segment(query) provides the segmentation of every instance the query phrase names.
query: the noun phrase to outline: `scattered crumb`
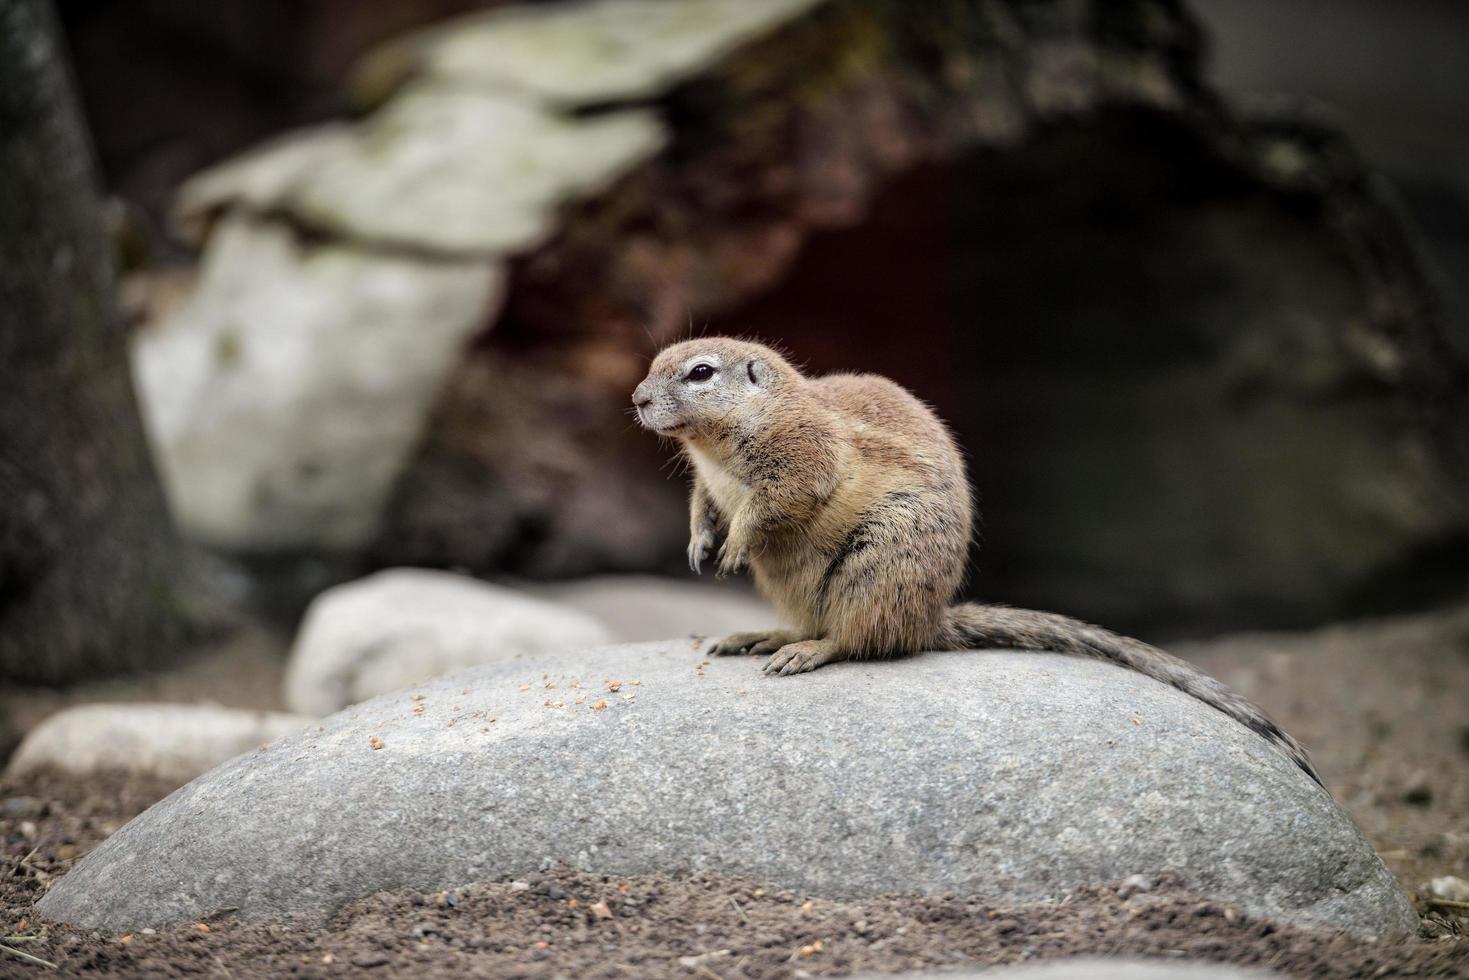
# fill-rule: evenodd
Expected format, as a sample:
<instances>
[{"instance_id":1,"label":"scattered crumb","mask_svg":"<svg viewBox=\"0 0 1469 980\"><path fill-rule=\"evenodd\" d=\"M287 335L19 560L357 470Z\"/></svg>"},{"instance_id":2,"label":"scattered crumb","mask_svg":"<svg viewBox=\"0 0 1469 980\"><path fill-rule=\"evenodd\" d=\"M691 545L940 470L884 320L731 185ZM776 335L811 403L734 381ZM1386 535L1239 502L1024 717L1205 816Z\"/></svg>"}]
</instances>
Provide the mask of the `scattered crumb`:
<instances>
[{"instance_id":1,"label":"scattered crumb","mask_svg":"<svg viewBox=\"0 0 1469 980\"><path fill-rule=\"evenodd\" d=\"M613 918L613 914L605 901L598 901L590 906L591 913L599 920L607 920ZM625 887L620 887L619 891L626 891Z\"/></svg>"},{"instance_id":2,"label":"scattered crumb","mask_svg":"<svg viewBox=\"0 0 1469 980\"><path fill-rule=\"evenodd\" d=\"M620 690L622 686L622 682L619 680L614 680L612 681L607 681L607 687L609 691L614 693Z\"/></svg>"},{"instance_id":3,"label":"scattered crumb","mask_svg":"<svg viewBox=\"0 0 1469 980\"><path fill-rule=\"evenodd\" d=\"M422 714L425 710L425 705L418 705L412 708L413 713L418 714Z\"/></svg>"},{"instance_id":4,"label":"scattered crumb","mask_svg":"<svg viewBox=\"0 0 1469 980\"><path fill-rule=\"evenodd\" d=\"M519 687L520 692L525 692L529 690L530 684L524 684Z\"/></svg>"},{"instance_id":5,"label":"scattered crumb","mask_svg":"<svg viewBox=\"0 0 1469 980\"><path fill-rule=\"evenodd\" d=\"M600 699L592 704L592 709L596 711L601 711L607 708L607 701Z\"/></svg>"},{"instance_id":6,"label":"scattered crumb","mask_svg":"<svg viewBox=\"0 0 1469 980\"><path fill-rule=\"evenodd\" d=\"M371 736L369 739L369 744L373 750L379 750L383 748L385 743L379 736Z\"/></svg>"},{"instance_id":7,"label":"scattered crumb","mask_svg":"<svg viewBox=\"0 0 1469 980\"><path fill-rule=\"evenodd\" d=\"M426 696L421 693L415 693L411 696L411 700L415 702L425 700Z\"/></svg>"},{"instance_id":8,"label":"scattered crumb","mask_svg":"<svg viewBox=\"0 0 1469 980\"><path fill-rule=\"evenodd\" d=\"M211 931L209 926L206 924L201 922L196 924L196 928L199 932L203 933L207 933Z\"/></svg>"}]
</instances>

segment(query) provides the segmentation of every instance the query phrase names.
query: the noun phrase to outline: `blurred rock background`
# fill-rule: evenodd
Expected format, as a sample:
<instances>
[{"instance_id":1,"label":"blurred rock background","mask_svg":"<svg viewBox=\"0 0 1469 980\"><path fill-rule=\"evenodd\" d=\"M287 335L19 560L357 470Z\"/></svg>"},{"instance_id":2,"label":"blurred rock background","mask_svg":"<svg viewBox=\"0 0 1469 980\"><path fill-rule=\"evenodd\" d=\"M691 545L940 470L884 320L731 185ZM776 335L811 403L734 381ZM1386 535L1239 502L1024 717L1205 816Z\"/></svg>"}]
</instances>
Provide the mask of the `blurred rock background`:
<instances>
[{"instance_id":1,"label":"blurred rock background","mask_svg":"<svg viewBox=\"0 0 1469 980\"><path fill-rule=\"evenodd\" d=\"M288 627L321 589L382 567L413 565L548 582L604 573L682 573L684 488L664 450L625 422L626 396L655 347L695 330L757 335L788 347L813 370L878 370L917 390L951 422L969 454L984 524L968 589L976 597L1058 609L1162 640L1433 607L1469 584L1469 329L1455 274L1465 263L1463 104L1463 11L1444 3L1277 8L1244 0L939 4L918 9L858 0L336 3L77 2L59 5L109 201L139 400L174 516L188 537L238 566L254 605Z\"/></svg>"},{"instance_id":2,"label":"blurred rock background","mask_svg":"<svg viewBox=\"0 0 1469 980\"><path fill-rule=\"evenodd\" d=\"M475 18L403 36L464 8L463 3L228 5L226 17L160 2L64 5L108 181L146 217L156 260L133 278L140 385L177 514L201 539L249 559L293 609L327 580L402 562L539 578L680 568L682 487L619 412L651 349L689 329L756 334L786 344L813 368L889 373L936 404L969 449L985 525L970 590L986 598L1056 608L1162 638L1241 627L1305 626L1348 615L1427 605L1465 586L1464 309L1443 286L1463 256L1452 213L1465 200L1446 120L1459 96L1454 59L1431 57L1463 16L1442 4L1411 4L1393 18L1397 47L1367 44L1384 15L1361 3L1330 17L1230 1L1200 4L1201 22L1180 4L955 4L915 11L858 3L693 4L638 37L610 5L548 5L530 19ZM296 125L321 123L279 147L194 175ZM608 42L612 56L564 44L580 19ZM511 114L477 135L469 118L508 93ZM1335 113L1262 94L1332 99ZM516 154L529 154L535 179L515 185ZM1262 39L1310 35L1311 51Z\"/></svg>"}]
</instances>

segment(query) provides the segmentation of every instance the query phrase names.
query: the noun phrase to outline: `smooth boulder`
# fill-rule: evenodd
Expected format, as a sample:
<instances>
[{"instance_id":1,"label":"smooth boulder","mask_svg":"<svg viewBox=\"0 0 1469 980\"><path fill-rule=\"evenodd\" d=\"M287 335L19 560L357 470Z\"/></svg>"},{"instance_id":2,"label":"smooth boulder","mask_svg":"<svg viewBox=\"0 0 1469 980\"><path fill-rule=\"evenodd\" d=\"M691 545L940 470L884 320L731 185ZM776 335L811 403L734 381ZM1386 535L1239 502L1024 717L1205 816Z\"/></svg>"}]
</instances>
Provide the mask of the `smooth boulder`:
<instances>
[{"instance_id":1,"label":"smooth boulder","mask_svg":"<svg viewBox=\"0 0 1469 980\"><path fill-rule=\"evenodd\" d=\"M229 762L162 801L115 834L58 883L39 906L47 917L78 925L121 931L189 919L227 908L250 920L321 920L351 900L388 888L438 889L519 875L560 863L607 875L703 868L831 896L889 893L972 894L1007 901L1058 900L1082 884L1175 870L1200 894L1283 920L1380 934L1415 929L1418 917L1379 858L1330 796L1253 732L1172 688L1108 664L1049 654L993 651L926 654L895 662L841 664L796 677L768 678L748 656L706 661L693 640L596 649L481 669L353 706L315 728Z\"/></svg>"},{"instance_id":2,"label":"smooth boulder","mask_svg":"<svg viewBox=\"0 0 1469 980\"><path fill-rule=\"evenodd\" d=\"M13 777L48 768L81 776L113 770L179 782L190 780L242 752L250 751L288 732L301 731L315 723L315 719L299 715L207 705L151 703L99 703L68 708L51 715L29 732L6 765L5 775Z\"/></svg>"},{"instance_id":3,"label":"smooth boulder","mask_svg":"<svg viewBox=\"0 0 1469 980\"><path fill-rule=\"evenodd\" d=\"M593 618L569 607L450 572L408 568L387 570L325 591L312 602L290 655L285 682L285 699L292 710L322 716L350 704L457 670L612 640L607 629Z\"/></svg>"}]
</instances>

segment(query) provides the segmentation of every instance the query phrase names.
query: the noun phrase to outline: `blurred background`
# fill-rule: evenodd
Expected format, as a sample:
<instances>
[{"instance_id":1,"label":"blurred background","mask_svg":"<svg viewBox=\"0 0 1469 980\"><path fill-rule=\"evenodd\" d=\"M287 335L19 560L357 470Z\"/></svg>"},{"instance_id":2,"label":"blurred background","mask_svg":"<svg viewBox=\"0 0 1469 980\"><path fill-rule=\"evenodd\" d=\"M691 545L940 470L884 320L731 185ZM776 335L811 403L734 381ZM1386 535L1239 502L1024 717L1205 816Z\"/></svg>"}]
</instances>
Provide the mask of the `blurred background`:
<instances>
[{"instance_id":1,"label":"blurred background","mask_svg":"<svg viewBox=\"0 0 1469 980\"><path fill-rule=\"evenodd\" d=\"M5 751L59 704L110 696L331 710L333 700L285 698L281 683L301 615L324 590L393 567L452 570L593 618L611 639L733 628L765 611L737 582L694 589L684 563L686 483L664 447L627 423L628 396L656 348L694 332L751 335L781 344L812 371L869 370L895 378L935 406L964 443L983 518L967 588L972 597L1063 611L1187 651L1285 716L1307 738L1392 697L1380 689L1311 695L1323 661L1300 664L1328 628L1337 670L1388 662L1379 617L1412 616L1424 687L1462 697L1469 551L1469 9L1454 0L1164 0L890 3L879 0L393 0L64 0L7 24L11 42L39 55L0 68L9 188L0 216L10 266L0 402L7 433L0 542L0 666L7 678ZM1448 701L1430 731L1404 737L1461 761L1469 738ZM387 594L384 617L419 600Z\"/></svg>"}]
</instances>

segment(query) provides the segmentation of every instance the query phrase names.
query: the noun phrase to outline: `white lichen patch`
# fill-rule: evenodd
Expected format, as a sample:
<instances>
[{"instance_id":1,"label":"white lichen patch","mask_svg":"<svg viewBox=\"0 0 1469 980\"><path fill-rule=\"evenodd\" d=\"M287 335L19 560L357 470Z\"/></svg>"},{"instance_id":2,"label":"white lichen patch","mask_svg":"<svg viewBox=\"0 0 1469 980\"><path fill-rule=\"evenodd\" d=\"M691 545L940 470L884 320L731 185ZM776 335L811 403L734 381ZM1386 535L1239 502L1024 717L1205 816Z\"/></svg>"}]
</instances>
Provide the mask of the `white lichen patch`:
<instances>
[{"instance_id":1,"label":"white lichen patch","mask_svg":"<svg viewBox=\"0 0 1469 980\"><path fill-rule=\"evenodd\" d=\"M575 105L653 97L716 62L724 55L819 5L823 0L595 0L591 2L510 7L462 18L423 34L418 40L418 70L432 77L522 92L558 104Z\"/></svg>"},{"instance_id":2,"label":"white lichen patch","mask_svg":"<svg viewBox=\"0 0 1469 980\"><path fill-rule=\"evenodd\" d=\"M278 206L288 198L301 181L325 160L349 151L353 141L351 125L335 122L287 133L191 177L179 189L175 203L175 212L186 226L202 235L204 219L211 213L236 203L257 212Z\"/></svg>"},{"instance_id":3,"label":"white lichen patch","mask_svg":"<svg viewBox=\"0 0 1469 980\"><path fill-rule=\"evenodd\" d=\"M503 275L500 266L480 260L428 261L369 252L342 245L304 246L281 224L235 215L224 219L211 238L196 291L171 316L140 333L132 354L145 419L176 517L194 536L217 545L248 548L358 546L371 537L384 502L418 438L433 399L465 340L492 315L501 298Z\"/></svg>"},{"instance_id":4,"label":"white lichen patch","mask_svg":"<svg viewBox=\"0 0 1469 980\"><path fill-rule=\"evenodd\" d=\"M306 134L207 171L187 183L180 197L186 215L237 204L257 211L284 212L316 230L369 246L428 250L436 253L502 255L531 248L550 232L560 202L593 195L661 147L665 135L660 123L647 111L617 112L583 120L549 112L526 101L489 92L421 85L409 89L346 135L334 130Z\"/></svg>"}]
</instances>

